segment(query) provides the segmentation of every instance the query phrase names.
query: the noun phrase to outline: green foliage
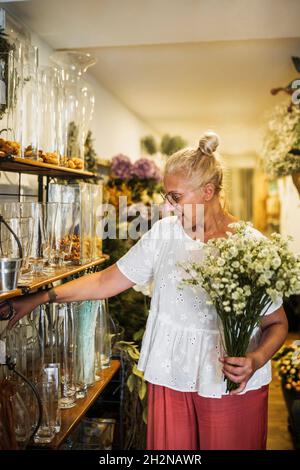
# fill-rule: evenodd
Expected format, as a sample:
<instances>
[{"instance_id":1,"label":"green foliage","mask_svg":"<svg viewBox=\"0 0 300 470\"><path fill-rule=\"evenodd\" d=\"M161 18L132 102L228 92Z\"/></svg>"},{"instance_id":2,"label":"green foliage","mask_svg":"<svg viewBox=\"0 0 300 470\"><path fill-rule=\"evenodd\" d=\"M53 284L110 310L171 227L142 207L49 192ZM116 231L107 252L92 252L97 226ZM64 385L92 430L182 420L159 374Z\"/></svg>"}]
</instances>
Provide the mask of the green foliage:
<instances>
[{"instance_id":1,"label":"green foliage","mask_svg":"<svg viewBox=\"0 0 300 470\"><path fill-rule=\"evenodd\" d=\"M78 127L75 123L74 121L73 121L68 124L67 145L67 156L70 157L78 157L79 154L80 156L80 150L79 143L78 138L79 140L79 131Z\"/></svg>"},{"instance_id":2,"label":"green foliage","mask_svg":"<svg viewBox=\"0 0 300 470\"><path fill-rule=\"evenodd\" d=\"M185 147L186 147L187 143L182 137L177 135L171 137L169 134L165 134L162 138L160 144L158 145L155 140L153 136L148 135L141 139L141 144L142 150L146 152L147 154L151 155L155 154L159 149L162 154L169 156Z\"/></svg>"},{"instance_id":3,"label":"green foliage","mask_svg":"<svg viewBox=\"0 0 300 470\"><path fill-rule=\"evenodd\" d=\"M169 156L185 147L187 144L185 140L182 137L178 136L174 136L172 137L167 134L165 134L162 138L160 148L161 152L166 155Z\"/></svg>"},{"instance_id":4,"label":"green foliage","mask_svg":"<svg viewBox=\"0 0 300 470\"><path fill-rule=\"evenodd\" d=\"M131 341L118 341L115 346L115 350L119 350L123 358L125 365L125 381L127 386L124 392L124 407L125 439L125 449L141 449L145 448L146 438L147 408L147 385L144 379L143 372L137 369L137 365L140 355L138 345Z\"/></svg>"},{"instance_id":5,"label":"green foliage","mask_svg":"<svg viewBox=\"0 0 300 470\"><path fill-rule=\"evenodd\" d=\"M86 141L85 139L84 151L85 169L88 171L96 173L96 152L94 149L92 136L92 132L89 130L87 134Z\"/></svg>"},{"instance_id":6,"label":"green foliage","mask_svg":"<svg viewBox=\"0 0 300 470\"><path fill-rule=\"evenodd\" d=\"M0 28L0 78L4 83L5 85L6 103L8 103L9 99L8 91L9 85L8 80L9 82L8 71L8 58L7 53L15 48L8 40L8 36L3 28ZM5 113L7 108L7 104L0 103L0 120Z\"/></svg>"},{"instance_id":7,"label":"green foliage","mask_svg":"<svg viewBox=\"0 0 300 470\"><path fill-rule=\"evenodd\" d=\"M156 142L153 136L149 135L141 139L141 146L143 151L150 155L151 155L155 154L158 150Z\"/></svg>"}]
</instances>

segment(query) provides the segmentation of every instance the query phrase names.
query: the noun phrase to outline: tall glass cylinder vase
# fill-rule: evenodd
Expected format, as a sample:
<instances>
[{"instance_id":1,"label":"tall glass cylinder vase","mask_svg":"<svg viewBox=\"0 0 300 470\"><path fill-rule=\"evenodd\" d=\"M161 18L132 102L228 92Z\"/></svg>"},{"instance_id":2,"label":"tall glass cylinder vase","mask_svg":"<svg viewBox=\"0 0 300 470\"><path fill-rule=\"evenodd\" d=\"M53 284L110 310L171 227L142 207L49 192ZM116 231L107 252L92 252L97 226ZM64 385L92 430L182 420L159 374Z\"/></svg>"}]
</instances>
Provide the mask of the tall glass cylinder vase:
<instances>
[{"instance_id":1,"label":"tall glass cylinder vase","mask_svg":"<svg viewBox=\"0 0 300 470\"><path fill-rule=\"evenodd\" d=\"M61 339L58 322L59 322L58 310L54 308L54 304L44 304L34 310L31 317L34 319L38 333L39 345L39 350L42 364L49 363L57 363L61 360L60 343Z\"/></svg>"},{"instance_id":2,"label":"tall glass cylinder vase","mask_svg":"<svg viewBox=\"0 0 300 470\"><path fill-rule=\"evenodd\" d=\"M38 100L39 104L37 113L38 117L38 136L39 150L38 159L42 162L55 165L59 165L59 148L61 111L59 107L59 102L60 88L57 74L54 68L50 67L40 67L38 75Z\"/></svg>"},{"instance_id":3,"label":"tall glass cylinder vase","mask_svg":"<svg viewBox=\"0 0 300 470\"><path fill-rule=\"evenodd\" d=\"M53 390L52 401L54 405L54 412L52 416L53 421L50 423L54 428L56 433L60 431L61 427L61 410L59 407L61 396L61 384L60 367L60 363L45 363L43 366L43 379L47 382L53 382Z\"/></svg>"},{"instance_id":4,"label":"tall glass cylinder vase","mask_svg":"<svg viewBox=\"0 0 300 470\"><path fill-rule=\"evenodd\" d=\"M91 185L92 203L92 237L93 245L92 258L96 259L102 256L103 235L103 219L102 215L103 209L102 210L103 194L103 185L100 181L97 185Z\"/></svg>"},{"instance_id":5,"label":"tall glass cylinder vase","mask_svg":"<svg viewBox=\"0 0 300 470\"><path fill-rule=\"evenodd\" d=\"M23 81L22 104L22 155L26 158L37 160L38 156L38 77L37 73L38 69L38 50L36 46L27 45L25 49L23 61Z\"/></svg>"},{"instance_id":6,"label":"tall glass cylinder vase","mask_svg":"<svg viewBox=\"0 0 300 470\"><path fill-rule=\"evenodd\" d=\"M111 356L111 337L109 316L108 311L105 300L101 300L98 304L96 323L95 345L96 351L96 369L97 375L99 369L107 368L110 366Z\"/></svg>"},{"instance_id":7,"label":"tall glass cylinder vase","mask_svg":"<svg viewBox=\"0 0 300 470\"><path fill-rule=\"evenodd\" d=\"M6 330L5 335L7 354L16 365L16 369L29 379L31 382L36 383L40 376L42 363L39 349L38 335L34 324L26 319L22 319L20 323L11 330ZM7 377L18 382L18 392L22 399L29 413L31 429L33 430L36 425L38 417L38 411L36 399L28 385L19 377L16 378L15 374L7 369Z\"/></svg>"},{"instance_id":8,"label":"tall glass cylinder vase","mask_svg":"<svg viewBox=\"0 0 300 470\"><path fill-rule=\"evenodd\" d=\"M30 325L24 324L19 324L12 329L5 332L7 353L8 355L16 365L16 369L20 371L23 375L28 376L31 380L35 380L38 373L39 366L38 353L38 345L36 329Z\"/></svg>"},{"instance_id":9,"label":"tall glass cylinder vase","mask_svg":"<svg viewBox=\"0 0 300 470\"><path fill-rule=\"evenodd\" d=\"M90 127L91 121L93 116L95 104L95 96L94 91L90 84L86 81L82 79L82 83L80 87L80 100L81 104L80 111L81 131L81 135L79 137L80 141L83 146L84 152L83 157L85 160L86 146L86 141Z\"/></svg>"},{"instance_id":10,"label":"tall glass cylinder vase","mask_svg":"<svg viewBox=\"0 0 300 470\"><path fill-rule=\"evenodd\" d=\"M86 301L84 302L73 303L75 315L76 343L76 364L75 379L77 388L77 392L76 394L77 398L81 398L85 396L88 386L95 384L95 331L98 305L98 301Z\"/></svg>"},{"instance_id":11,"label":"tall glass cylinder vase","mask_svg":"<svg viewBox=\"0 0 300 470\"><path fill-rule=\"evenodd\" d=\"M72 304L59 304L54 306L57 317L57 333L59 338L60 358L59 362L61 366L61 382L62 386L60 402L60 408L70 408L75 406L76 394L75 374L76 368L76 336L74 312Z\"/></svg>"},{"instance_id":12,"label":"tall glass cylinder vase","mask_svg":"<svg viewBox=\"0 0 300 470\"><path fill-rule=\"evenodd\" d=\"M5 400L1 399L1 413L3 417L3 408L6 407L5 417L7 420L7 425L3 435L12 433L17 445L16 448L20 449L24 449L28 443L32 429L29 411L21 396L19 382L15 382L14 380L5 380L0 384L1 392L7 395Z\"/></svg>"},{"instance_id":13,"label":"tall glass cylinder vase","mask_svg":"<svg viewBox=\"0 0 300 470\"><path fill-rule=\"evenodd\" d=\"M22 83L21 48L16 45L15 48L8 51L0 51L0 157L12 155L17 157L21 156L21 132L22 112L21 103Z\"/></svg>"},{"instance_id":14,"label":"tall glass cylinder vase","mask_svg":"<svg viewBox=\"0 0 300 470\"><path fill-rule=\"evenodd\" d=\"M40 397L42 405L42 411L41 422L39 427L34 437L34 443L45 444L50 443L53 439L55 435L55 425L57 413L57 407L58 403L55 397L55 382L44 377L36 384L36 387Z\"/></svg>"},{"instance_id":15,"label":"tall glass cylinder vase","mask_svg":"<svg viewBox=\"0 0 300 470\"><path fill-rule=\"evenodd\" d=\"M57 51L50 58L55 65L60 78L61 88L65 94L61 97L63 114L62 133L64 136L61 147L61 165L67 167L74 169L84 169L84 163L85 124L88 117L90 118L93 108L93 100L88 86L82 79L83 75L90 66L94 65L96 61L90 54L73 51Z\"/></svg>"}]
</instances>

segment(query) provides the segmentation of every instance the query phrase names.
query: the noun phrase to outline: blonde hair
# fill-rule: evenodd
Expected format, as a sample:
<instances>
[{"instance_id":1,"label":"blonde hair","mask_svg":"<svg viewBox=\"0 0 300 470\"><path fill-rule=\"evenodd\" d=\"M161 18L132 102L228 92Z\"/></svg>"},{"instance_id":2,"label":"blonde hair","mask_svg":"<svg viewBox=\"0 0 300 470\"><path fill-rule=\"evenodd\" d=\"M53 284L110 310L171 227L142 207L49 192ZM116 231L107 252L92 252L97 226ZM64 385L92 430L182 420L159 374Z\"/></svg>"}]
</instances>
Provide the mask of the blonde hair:
<instances>
[{"instance_id":1,"label":"blonde hair","mask_svg":"<svg viewBox=\"0 0 300 470\"><path fill-rule=\"evenodd\" d=\"M215 188L215 194L219 194L223 188L223 168L221 162L215 157L215 152L219 144L219 136L213 132L209 131L204 134L201 138L197 149L189 148L178 151L169 157L164 168L164 175L172 173L185 173L187 177L191 180L191 184L196 188L203 186L208 183L212 183Z\"/></svg>"}]
</instances>

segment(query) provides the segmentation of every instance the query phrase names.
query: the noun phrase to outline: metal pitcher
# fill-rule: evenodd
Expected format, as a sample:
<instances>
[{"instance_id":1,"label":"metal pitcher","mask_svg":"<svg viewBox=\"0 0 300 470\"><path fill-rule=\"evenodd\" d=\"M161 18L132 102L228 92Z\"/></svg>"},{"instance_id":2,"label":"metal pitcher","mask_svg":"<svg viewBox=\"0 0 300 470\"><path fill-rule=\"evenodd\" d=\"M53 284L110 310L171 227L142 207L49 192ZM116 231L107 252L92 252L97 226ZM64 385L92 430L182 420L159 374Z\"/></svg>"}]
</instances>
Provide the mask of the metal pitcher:
<instances>
[{"instance_id":1,"label":"metal pitcher","mask_svg":"<svg viewBox=\"0 0 300 470\"><path fill-rule=\"evenodd\" d=\"M19 251L19 258L10 258L4 257L0 258L0 293L1 293L16 289L23 255L22 248L20 241L18 237L4 219L2 215L0 215L0 229L1 227L1 223L3 223L7 229L11 232L17 243ZM0 233L0 249L1 247L1 231Z\"/></svg>"},{"instance_id":2,"label":"metal pitcher","mask_svg":"<svg viewBox=\"0 0 300 470\"><path fill-rule=\"evenodd\" d=\"M19 258L0 258L0 294L17 288L17 284L22 260Z\"/></svg>"}]
</instances>

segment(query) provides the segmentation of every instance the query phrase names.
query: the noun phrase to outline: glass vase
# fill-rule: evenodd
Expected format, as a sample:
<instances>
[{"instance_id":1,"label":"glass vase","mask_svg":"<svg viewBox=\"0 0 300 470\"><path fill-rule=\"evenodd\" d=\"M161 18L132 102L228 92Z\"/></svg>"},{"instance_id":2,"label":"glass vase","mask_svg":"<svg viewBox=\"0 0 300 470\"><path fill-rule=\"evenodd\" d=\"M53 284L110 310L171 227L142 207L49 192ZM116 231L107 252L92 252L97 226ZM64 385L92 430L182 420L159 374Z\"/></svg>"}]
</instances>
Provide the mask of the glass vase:
<instances>
[{"instance_id":1,"label":"glass vase","mask_svg":"<svg viewBox=\"0 0 300 470\"><path fill-rule=\"evenodd\" d=\"M96 370L108 368L110 366L111 358L111 340L110 323L108 311L105 300L100 300L98 304L96 323L95 345L96 351Z\"/></svg>"},{"instance_id":2,"label":"glass vase","mask_svg":"<svg viewBox=\"0 0 300 470\"><path fill-rule=\"evenodd\" d=\"M66 264L72 264L79 261L80 257L80 244L78 239L78 235L80 223L80 216L79 205L74 203L56 203L56 215L55 219L56 221L55 225L52 224L53 233L50 235L52 245L50 251L50 266L62 266Z\"/></svg>"},{"instance_id":3,"label":"glass vase","mask_svg":"<svg viewBox=\"0 0 300 470\"><path fill-rule=\"evenodd\" d=\"M23 78L22 101L22 156L29 159L38 160L38 118L39 114L38 105L38 48L34 46L28 45L23 49L25 49L23 57Z\"/></svg>"},{"instance_id":4,"label":"glass vase","mask_svg":"<svg viewBox=\"0 0 300 470\"><path fill-rule=\"evenodd\" d=\"M1 51L0 54L0 157L6 157L11 155L17 157L21 156L21 144L20 121L16 118L16 114L20 111L18 108L18 98L20 97L21 77L21 72L20 65L17 61L17 53L14 49L9 51Z\"/></svg>"},{"instance_id":5,"label":"glass vase","mask_svg":"<svg viewBox=\"0 0 300 470\"><path fill-rule=\"evenodd\" d=\"M58 304L54 307L57 318L57 332L59 344L60 360L58 361L61 366L61 386L62 384L60 403L60 408L71 408L75 406L76 396L76 385L75 381L76 361L76 334L74 312L72 304Z\"/></svg>"},{"instance_id":6,"label":"glass vase","mask_svg":"<svg viewBox=\"0 0 300 470\"><path fill-rule=\"evenodd\" d=\"M73 303L75 318L76 340L76 361L75 380L77 388L76 397L81 398L86 395L87 387L93 385L95 382L95 333L98 305L98 301L85 301L83 302Z\"/></svg>"},{"instance_id":7,"label":"glass vase","mask_svg":"<svg viewBox=\"0 0 300 470\"><path fill-rule=\"evenodd\" d=\"M59 82L56 71L51 67L40 67L38 74L38 136L39 151L38 154L38 160L47 164L58 165L60 157L59 154L59 143L61 136L61 111L59 107L59 98L61 91L60 92Z\"/></svg>"},{"instance_id":8,"label":"glass vase","mask_svg":"<svg viewBox=\"0 0 300 470\"><path fill-rule=\"evenodd\" d=\"M61 152L61 165L69 168L82 170L84 167L84 145L87 132L87 126L91 118L94 106L94 97L88 84L83 81L83 75L90 66L94 65L96 61L90 54L73 51L56 51L50 58L55 65L59 78L60 86L63 93L60 98L63 120L61 127L62 137L60 150Z\"/></svg>"}]
</instances>

